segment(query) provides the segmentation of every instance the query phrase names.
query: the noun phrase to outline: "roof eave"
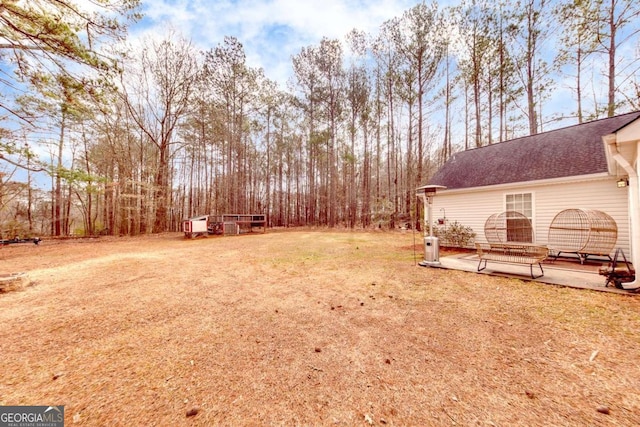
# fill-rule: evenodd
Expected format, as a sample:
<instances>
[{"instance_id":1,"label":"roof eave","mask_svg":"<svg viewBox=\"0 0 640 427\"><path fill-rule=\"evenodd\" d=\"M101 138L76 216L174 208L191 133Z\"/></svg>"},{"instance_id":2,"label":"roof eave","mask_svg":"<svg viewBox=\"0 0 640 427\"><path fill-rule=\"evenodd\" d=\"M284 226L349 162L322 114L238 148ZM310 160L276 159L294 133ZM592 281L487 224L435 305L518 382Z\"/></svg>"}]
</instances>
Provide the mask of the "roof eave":
<instances>
[{"instance_id":1,"label":"roof eave","mask_svg":"<svg viewBox=\"0 0 640 427\"><path fill-rule=\"evenodd\" d=\"M518 182L485 186L453 189L447 189L439 191L438 194L461 194L473 192L496 191L507 191L517 189L524 189L541 186L567 184L572 183L595 181L600 181L606 179L614 179L616 177L607 172L602 172L600 173L574 176L548 179L522 182Z\"/></svg>"}]
</instances>

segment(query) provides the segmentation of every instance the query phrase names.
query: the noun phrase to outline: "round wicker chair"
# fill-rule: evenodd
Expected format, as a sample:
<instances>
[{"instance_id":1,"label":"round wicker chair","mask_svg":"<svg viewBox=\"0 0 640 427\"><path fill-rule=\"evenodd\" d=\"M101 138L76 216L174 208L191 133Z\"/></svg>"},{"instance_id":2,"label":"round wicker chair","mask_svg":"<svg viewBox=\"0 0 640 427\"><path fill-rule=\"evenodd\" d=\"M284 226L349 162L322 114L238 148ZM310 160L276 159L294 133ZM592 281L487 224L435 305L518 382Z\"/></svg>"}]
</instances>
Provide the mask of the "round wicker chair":
<instances>
[{"instance_id":1,"label":"round wicker chair","mask_svg":"<svg viewBox=\"0 0 640 427\"><path fill-rule=\"evenodd\" d=\"M548 244L556 253L556 258L563 252L577 254L582 264L589 255L605 256L610 257L617 240L617 225L614 219L606 213L597 210L581 209L567 209L558 213L552 221L549 229Z\"/></svg>"},{"instance_id":2,"label":"round wicker chair","mask_svg":"<svg viewBox=\"0 0 640 427\"><path fill-rule=\"evenodd\" d=\"M527 242L533 242L533 232L531 223L529 219L521 213L517 211L506 211L501 213L491 215L486 221L484 228L485 238L488 243Z\"/></svg>"}]
</instances>

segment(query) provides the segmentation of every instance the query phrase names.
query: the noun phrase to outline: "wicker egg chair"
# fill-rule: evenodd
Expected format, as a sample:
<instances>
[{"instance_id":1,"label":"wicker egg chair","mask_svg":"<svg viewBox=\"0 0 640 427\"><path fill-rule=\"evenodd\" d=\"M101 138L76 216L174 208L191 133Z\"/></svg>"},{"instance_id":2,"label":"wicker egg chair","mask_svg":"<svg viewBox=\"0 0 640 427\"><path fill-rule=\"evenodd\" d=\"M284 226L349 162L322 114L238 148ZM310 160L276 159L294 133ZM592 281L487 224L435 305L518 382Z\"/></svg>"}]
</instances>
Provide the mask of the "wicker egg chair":
<instances>
[{"instance_id":1,"label":"wicker egg chair","mask_svg":"<svg viewBox=\"0 0 640 427\"><path fill-rule=\"evenodd\" d=\"M586 209L567 209L558 213L552 221L549 229L548 244L556 253L556 259L562 252L577 254L581 264L585 261L589 255L606 256L610 259L617 240L617 224L611 216L601 211Z\"/></svg>"},{"instance_id":2,"label":"wicker egg chair","mask_svg":"<svg viewBox=\"0 0 640 427\"><path fill-rule=\"evenodd\" d=\"M485 238L489 244L495 243L495 244L511 242L533 242L533 232L531 223L529 219L521 213L517 211L506 211L501 213L493 214L486 220L484 228Z\"/></svg>"}]
</instances>

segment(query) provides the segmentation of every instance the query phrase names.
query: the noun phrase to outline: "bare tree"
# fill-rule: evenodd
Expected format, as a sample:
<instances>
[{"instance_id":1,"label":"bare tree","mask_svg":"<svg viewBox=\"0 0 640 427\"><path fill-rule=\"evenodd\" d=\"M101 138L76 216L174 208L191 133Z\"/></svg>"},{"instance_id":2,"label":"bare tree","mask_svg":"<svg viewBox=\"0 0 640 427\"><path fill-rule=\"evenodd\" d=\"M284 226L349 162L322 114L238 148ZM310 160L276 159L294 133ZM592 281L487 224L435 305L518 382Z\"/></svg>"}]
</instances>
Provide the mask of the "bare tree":
<instances>
[{"instance_id":1,"label":"bare tree","mask_svg":"<svg viewBox=\"0 0 640 427\"><path fill-rule=\"evenodd\" d=\"M519 0L514 7L512 20L507 28L512 43L511 58L514 63L521 83L525 91L526 101L526 106L522 108L528 119L529 134L533 135L541 131L542 122L540 115L542 101L551 91L554 85L550 78L551 68L544 58L543 51L544 46L550 34L552 18L548 0Z\"/></svg>"},{"instance_id":2,"label":"bare tree","mask_svg":"<svg viewBox=\"0 0 640 427\"><path fill-rule=\"evenodd\" d=\"M345 185L347 186L348 202L347 222L350 227L354 227L359 217L363 224L368 223L365 219L368 213L370 202L370 165L369 126L371 111L371 83L366 66L367 38L365 33L353 30L347 36L348 42L354 58L348 68L346 82L346 108L348 112L348 127L349 143L348 152L345 156L347 163L347 169L345 173ZM358 191L363 207L362 211L358 212ZM362 139L362 157L359 156L358 140Z\"/></svg>"},{"instance_id":3,"label":"bare tree","mask_svg":"<svg viewBox=\"0 0 640 427\"><path fill-rule=\"evenodd\" d=\"M605 74L608 82L607 103L607 117L613 117L616 113L617 106L616 96L620 90L618 80L621 76L625 83L640 70L637 57L625 65L621 71L619 68L617 52L622 45L635 38L640 32L638 22L640 18L640 4L635 0L596 0L597 13L599 17L597 39L601 49L606 53L608 66ZM623 71L624 75L620 76Z\"/></svg>"},{"instance_id":4,"label":"bare tree","mask_svg":"<svg viewBox=\"0 0 640 427\"><path fill-rule=\"evenodd\" d=\"M211 91L211 105L219 127L212 137L220 147L222 159L222 181L224 196L221 202L224 210L236 212L248 210L250 193L249 189L251 169L250 164L252 160L249 135L251 114L255 112L255 107L258 91L259 71L251 68L246 63L246 56L242 44L234 37L225 37L224 42L205 54L204 77Z\"/></svg>"},{"instance_id":5,"label":"bare tree","mask_svg":"<svg viewBox=\"0 0 640 427\"><path fill-rule=\"evenodd\" d=\"M141 53L138 74L124 74L122 82L124 98L132 119L137 125L143 138L155 147L157 156L153 175L155 214L153 229L156 233L167 229L168 209L169 204L171 148L175 142L176 127L189 111L189 102L198 73L198 65L195 51L190 42L182 38L174 40L170 37L160 42L147 42Z\"/></svg>"},{"instance_id":6,"label":"bare tree","mask_svg":"<svg viewBox=\"0 0 640 427\"><path fill-rule=\"evenodd\" d=\"M575 80L574 90L576 95L576 115L579 123L585 122L585 113L583 89L583 75L586 62L589 57L595 53L598 30L592 23L597 21L597 13L595 9L593 0L569 0L554 11L563 29L559 39L560 47L556 60L559 66L568 65L574 71L571 75Z\"/></svg>"},{"instance_id":7,"label":"bare tree","mask_svg":"<svg viewBox=\"0 0 640 427\"><path fill-rule=\"evenodd\" d=\"M473 105L475 129L473 133L476 147L482 146L484 138L483 131L483 123L488 122L486 132L486 140L491 141L491 111L483 116L483 107L487 106L491 110L491 95L493 90L491 78L496 61L495 55L497 41L492 38L493 30L492 26L495 22L492 10L483 2L473 1L461 11L462 15L458 19L461 34L463 51L459 53L461 57L459 64L463 81L469 87L473 101Z\"/></svg>"},{"instance_id":8,"label":"bare tree","mask_svg":"<svg viewBox=\"0 0 640 427\"><path fill-rule=\"evenodd\" d=\"M375 77L375 123L376 143L375 168L376 186L375 197L371 214L376 217L386 217L386 212L390 202L393 207L395 213L398 209L397 184L397 165L396 134L398 133L396 119L398 109L396 102L399 98L397 87L400 78L401 56L397 50L394 35L398 33L396 29L398 18L383 23L379 36L373 41L372 50L376 62ZM384 210L385 214L381 214L380 210ZM386 163L384 156L386 150Z\"/></svg>"},{"instance_id":9,"label":"bare tree","mask_svg":"<svg viewBox=\"0 0 640 427\"><path fill-rule=\"evenodd\" d=\"M426 148L427 135L425 130L427 97L436 85L438 72L444 57L446 43L446 39L441 30L444 25L443 17L435 2L428 5L424 2L418 4L406 11L394 26L393 35L395 46L402 59L403 82L406 88L403 97L409 109L408 138L409 146L407 150L407 182L403 185L406 203L404 213L412 212L415 203L414 190L424 179L424 166L429 163L429 152ZM414 99L417 103L416 110L417 133L416 146L417 146L415 176L413 172L413 149L412 145L413 123L413 107ZM431 94L432 100L436 96Z\"/></svg>"}]
</instances>

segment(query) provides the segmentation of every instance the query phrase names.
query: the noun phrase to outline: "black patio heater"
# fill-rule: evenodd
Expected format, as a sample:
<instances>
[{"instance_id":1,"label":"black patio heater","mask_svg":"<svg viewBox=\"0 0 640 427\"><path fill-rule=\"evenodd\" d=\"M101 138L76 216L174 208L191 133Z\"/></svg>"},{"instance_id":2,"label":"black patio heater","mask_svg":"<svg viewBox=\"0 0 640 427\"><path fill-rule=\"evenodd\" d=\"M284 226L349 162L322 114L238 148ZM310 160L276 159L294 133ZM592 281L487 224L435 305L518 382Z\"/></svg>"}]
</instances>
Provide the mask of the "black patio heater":
<instances>
[{"instance_id":1,"label":"black patio heater","mask_svg":"<svg viewBox=\"0 0 640 427\"><path fill-rule=\"evenodd\" d=\"M429 266L435 266L440 265L439 258L439 245L438 238L433 236L433 225L432 210L433 200L438 190L446 189L446 186L436 185L426 185L416 189L416 196L423 200L424 212L426 213L424 235L424 260L418 263L419 265L424 267ZM428 228L428 236L427 233L427 226Z\"/></svg>"}]
</instances>

